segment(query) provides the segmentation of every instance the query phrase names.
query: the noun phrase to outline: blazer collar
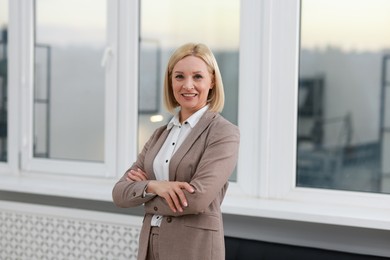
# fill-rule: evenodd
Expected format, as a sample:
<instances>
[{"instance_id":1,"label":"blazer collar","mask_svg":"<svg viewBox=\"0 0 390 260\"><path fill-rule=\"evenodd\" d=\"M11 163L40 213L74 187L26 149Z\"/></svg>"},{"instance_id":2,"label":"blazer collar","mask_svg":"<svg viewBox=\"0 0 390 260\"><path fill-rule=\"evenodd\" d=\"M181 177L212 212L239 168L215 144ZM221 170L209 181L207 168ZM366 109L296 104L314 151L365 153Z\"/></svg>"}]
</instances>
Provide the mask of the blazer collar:
<instances>
[{"instance_id":1,"label":"blazer collar","mask_svg":"<svg viewBox=\"0 0 390 260\"><path fill-rule=\"evenodd\" d=\"M205 130L210 124L212 121L218 114L217 112L207 111L206 111L199 121L195 126L182 144L175 153L171 159L169 167L169 180L175 180L176 170L178 166L178 165L184 156L198 138ZM164 142L166 138L168 136L164 136L166 137L160 139L164 139L162 143ZM161 144L160 148L163 145Z\"/></svg>"}]
</instances>

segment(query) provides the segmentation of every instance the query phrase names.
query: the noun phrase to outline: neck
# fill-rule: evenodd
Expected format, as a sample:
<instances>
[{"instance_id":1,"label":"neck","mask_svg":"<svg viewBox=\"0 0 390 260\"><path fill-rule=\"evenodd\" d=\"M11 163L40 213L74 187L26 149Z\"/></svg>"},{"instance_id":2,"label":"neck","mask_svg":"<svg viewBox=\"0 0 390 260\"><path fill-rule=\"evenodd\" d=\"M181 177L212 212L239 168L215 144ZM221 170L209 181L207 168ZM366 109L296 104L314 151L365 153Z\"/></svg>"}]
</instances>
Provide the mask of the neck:
<instances>
[{"instance_id":1,"label":"neck","mask_svg":"<svg viewBox=\"0 0 390 260\"><path fill-rule=\"evenodd\" d=\"M182 111L180 111L179 118L179 120L181 124L189 118L193 113L186 112Z\"/></svg>"},{"instance_id":2,"label":"neck","mask_svg":"<svg viewBox=\"0 0 390 260\"><path fill-rule=\"evenodd\" d=\"M204 104L206 105L201 107L201 108L194 110L186 110L182 108L180 111L179 116L179 120L181 124L184 122L191 116L198 111L206 106L208 104Z\"/></svg>"}]
</instances>

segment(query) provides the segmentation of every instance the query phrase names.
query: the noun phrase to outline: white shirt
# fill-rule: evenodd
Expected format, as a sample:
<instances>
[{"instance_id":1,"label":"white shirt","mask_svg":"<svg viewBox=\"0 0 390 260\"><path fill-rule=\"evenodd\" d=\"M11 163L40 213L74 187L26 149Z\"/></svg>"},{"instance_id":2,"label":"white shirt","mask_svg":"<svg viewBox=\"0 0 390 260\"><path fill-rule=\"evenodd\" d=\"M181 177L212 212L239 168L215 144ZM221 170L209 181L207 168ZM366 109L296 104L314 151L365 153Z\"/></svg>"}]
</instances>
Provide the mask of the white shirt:
<instances>
[{"instance_id":1,"label":"white shirt","mask_svg":"<svg viewBox=\"0 0 390 260\"><path fill-rule=\"evenodd\" d=\"M167 125L167 129L170 130L169 134L167 138L155 158L153 164L153 169L157 180L169 180L169 164L172 157L198 122L203 115L208 109L208 105L207 105L196 112L192 115L182 124L180 124L179 117L177 113ZM153 226L161 226L162 216L160 215L155 215L152 217L151 224Z\"/></svg>"}]
</instances>

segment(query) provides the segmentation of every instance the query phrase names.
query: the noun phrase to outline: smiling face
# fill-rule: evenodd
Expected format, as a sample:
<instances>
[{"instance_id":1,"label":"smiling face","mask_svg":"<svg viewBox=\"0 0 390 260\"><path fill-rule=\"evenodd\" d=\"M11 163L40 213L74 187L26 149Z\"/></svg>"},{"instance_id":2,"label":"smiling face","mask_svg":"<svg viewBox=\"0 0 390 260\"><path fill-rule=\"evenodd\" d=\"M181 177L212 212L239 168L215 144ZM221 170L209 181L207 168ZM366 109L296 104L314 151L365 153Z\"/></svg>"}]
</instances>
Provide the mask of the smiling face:
<instances>
[{"instance_id":1,"label":"smiling face","mask_svg":"<svg viewBox=\"0 0 390 260\"><path fill-rule=\"evenodd\" d=\"M181 106L180 119L183 122L194 113L205 106L207 103L208 94L213 85L213 78L209 71L206 63L200 58L193 56L187 56L177 62L173 69L171 77L173 93L177 103Z\"/></svg>"}]
</instances>

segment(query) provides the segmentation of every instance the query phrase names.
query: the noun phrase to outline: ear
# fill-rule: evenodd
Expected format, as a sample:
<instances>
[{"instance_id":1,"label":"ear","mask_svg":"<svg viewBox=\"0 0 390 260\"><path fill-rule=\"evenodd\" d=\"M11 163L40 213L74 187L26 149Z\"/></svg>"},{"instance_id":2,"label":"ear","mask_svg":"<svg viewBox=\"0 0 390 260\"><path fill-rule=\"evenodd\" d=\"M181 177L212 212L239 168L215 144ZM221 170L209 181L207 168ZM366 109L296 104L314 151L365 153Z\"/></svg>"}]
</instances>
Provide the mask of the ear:
<instances>
[{"instance_id":1,"label":"ear","mask_svg":"<svg viewBox=\"0 0 390 260\"><path fill-rule=\"evenodd\" d=\"M214 89L213 88L215 85L215 81L214 76L211 82L210 89Z\"/></svg>"}]
</instances>

